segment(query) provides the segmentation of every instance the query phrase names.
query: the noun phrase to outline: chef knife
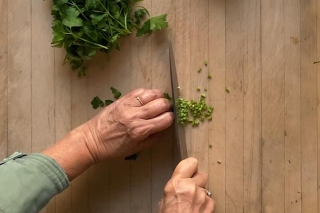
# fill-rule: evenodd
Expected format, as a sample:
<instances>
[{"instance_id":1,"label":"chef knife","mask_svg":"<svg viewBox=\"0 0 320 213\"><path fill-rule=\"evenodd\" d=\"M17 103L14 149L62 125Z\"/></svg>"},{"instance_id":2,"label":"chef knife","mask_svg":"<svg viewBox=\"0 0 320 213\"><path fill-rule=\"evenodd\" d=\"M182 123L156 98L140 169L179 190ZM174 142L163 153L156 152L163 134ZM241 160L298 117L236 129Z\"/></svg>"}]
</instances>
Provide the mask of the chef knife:
<instances>
[{"instance_id":1,"label":"chef knife","mask_svg":"<svg viewBox=\"0 0 320 213\"><path fill-rule=\"evenodd\" d=\"M175 62L171 40L169 40L169 49L170 67L171 85L172 89L172 93L173 107L175 118L174 124L175 126L176 140L179 153L180 160L186 159L188 155L187 151L187 147L185 135L184 127L180 125L179 125L178 121L177 106L180 95L179 84L176 69Z\"/></svg>"}]
</instances>

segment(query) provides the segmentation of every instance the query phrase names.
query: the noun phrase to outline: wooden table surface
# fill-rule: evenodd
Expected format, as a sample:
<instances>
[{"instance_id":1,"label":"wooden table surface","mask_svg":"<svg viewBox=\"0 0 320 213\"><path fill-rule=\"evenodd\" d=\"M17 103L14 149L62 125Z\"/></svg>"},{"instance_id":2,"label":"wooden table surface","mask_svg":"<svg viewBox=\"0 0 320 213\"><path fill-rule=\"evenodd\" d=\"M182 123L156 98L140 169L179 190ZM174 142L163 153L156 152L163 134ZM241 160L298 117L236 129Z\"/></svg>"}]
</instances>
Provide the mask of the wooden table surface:
<instances>
[{"instance_id":1,"label":"wooden table surface","mask_svg":"<svg viewBox=\"0 0 320 213\"><path fill-rule=\"evenodd\" d=\"M206 122L198 128L186 128L189 155L199 159L200 169L209 173L209 187L216 202L216 213L319 213L320 199L319 189L320 175L318 164L320 160L319 108L318 103L320 92L319 64L313 64L320 59L320 1L310 0L147 0L141 3L154 14L167 13L170 29L163 32L140 38L128 37L122 41L120 52L115 51L109 56L101 54L88 63L88 77L80 79L70 71L69 65L61 66L65 53L63 49L53 49L50 45L52 37L51 30L50 0L0 0L0 159L18 150L28 152L39 152L59 140L72 129L91 118L98 112L91 108L90 101L96 95L105 98L112 98L108 87L113 86L126 93L138 87L155 88L170 92L167 35L172 35L183 98L198 98L197 86L208 87L207 101L215 107L212 122ZM122 159L115 160L93 167L73 182L71 187L51 201L42 212L73 213L144 213L155 212L165 184L169 178L177 161L173 137L173 128L165 132L162 142L150 150L143 152L135 162L127 162ZM199 66L203 67L202 74L196 73ZM203 66L204 60L208 60L208 67ZM208 80L207 73L212 74L212 79ZM231 93L226 93L227 86Z\"/></svg>"}]
</instances>

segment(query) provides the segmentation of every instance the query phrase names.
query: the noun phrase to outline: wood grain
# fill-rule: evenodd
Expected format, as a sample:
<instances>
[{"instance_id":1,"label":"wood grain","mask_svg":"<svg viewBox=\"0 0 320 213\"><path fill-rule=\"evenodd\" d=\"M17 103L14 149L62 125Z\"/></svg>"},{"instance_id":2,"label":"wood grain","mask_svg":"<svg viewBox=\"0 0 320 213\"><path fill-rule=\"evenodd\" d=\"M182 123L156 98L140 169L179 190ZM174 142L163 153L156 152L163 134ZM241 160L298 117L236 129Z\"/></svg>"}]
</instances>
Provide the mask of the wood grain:
<instances>
[{"instance_id":1,"label":"wood grain","mask_svg":"<svg viewBox=\"0 0 320 213\"><path fill-rule=\"evenodd\" d=\"M244 135L243 130L244 126L243 113L244 109L243 96L243 78L246 59L247 61L247 23L244 18L245 14L243 10L243 3L235 0L226 1L226 83L226 87L230 90L229 94L226 90L226 133L226 162L222 162L226 164L226 213L243 212L244 206L243 200L244 192L244 173L243 175L244 167L244 151Z\"/></svg>"},{"instance_id":2,"label":"wood grain","mask_svg":"<svg viewBox=\"0 0 320 213\"><path fill-rule=\"evenodd\" d=\"M317 3L317 27L316 25L317 31L317 53L316 58L318 62L320 58L320 3L318 0ZM319 135L320 127L320 116L319 109L320 111L320 106L319 103L317 108L318 118L317 116L318 124L317 122L318 130L318 150L317 148L318 160L317 164L318 166L317 168L318 184L320 183L320 171L319 173L320 165L320 154L319 156L320 150L320 133ZM320 98L320 78L319 74L320 69L319 62L318 64L314 64L317 68L317 99L319 102ZM320 206L320 188L318 185L318 195L317 193L318 199L318 210Z\"/></svg>"},{"instance_id":3,"label":"wood grain","mask_svg":"<svg viewBox=\"0 0 320 213\"><path fill-rule=\"evenodd\" d=\"M262 105L261 98L261 85L262 81L261 58L261 11L260 9L261 5L259 1L252 0L243 2L243 19L244 23L247 23L245 28L247 32L244 39L248 39L245 43L246 47L243 54L246 55L243 62L243 102L244 106L243 111L243 128L244 146L243 144L244 151L243 155L244 159L244 187L244 208L243 212L246 213L261 212L261 165L262 161L261 156L261 105Z\"/></svg>"},{"instance_id":4,"label":"wood grain","mask_svg":"<svg viewBox=\"0 0 320 213\"><path fill-rule=\"evenodd\" d=\"M262 51L262 134L262 212L269 213L280 211L283 212L285 207L284 202L285 191L284 184L285 177L284 164L285 166L284 157L285 152L284 149L284 91L285 86L284 69L284 5L282 1L270 0L272 1L261 1L261 13L262 17L261 21ZM275 196L274 192L277 192L277 196Z\"/></svg>"},{"instance_id":5,"label":"wood grain","mask_svg":"<svg viewBox=\"0 0 320 213\"><path fill-rule=\"evenodd\" d=\"M0 0L0 98L0 119L1 117L0 124L0 159L7 157L8 153L7 154L8 140L8 133L7 135L8 129L8 91L8 0Z\"/></svg>"},{"instance_id":6,"label":"wood grain","mask_svg":"<svg viewBox=\"0 0 320 213\"><path fill-rule=\"evenodd\" d=\"M169 29L156 33L137 38L133 35L121 40L121 51L113 51L110 55L99 54L87 64L89 76L79 79L68 64L62 65L66 50L50 48L52 36L50 8L53 1L21 0L0 0L0 159L18 150L25 152L39 152L62 138L71 130L96 115L101 109L93 110L89 102L97 95L104 99L112 99L109 86L114 86L124 94L140 87L160 89L170 93L169 63L167 38L169 34L173 43L182 97L196 100L206 87L207 102L215 108L212 121L204 123L197 128L186 127L186 133L189 155L198 158L200 169L209 173L208 187L213 193L213 197L216 202L216 213L258 213L317 213L320 204L319 171L320 160L319 125L319 64L313 64L320 60L320 3L316 0L265 0L237 0L145 0L138 4L147 7L153 16L168 13ZM69 188L55 198L42 212L77 213L119 212L144 213L157 212L158 201L162 198L164 187L178 161L173 127L163 132L159 143L151 149L141 152L138 159L131 163L118 158L95 166L75 180ZM204 67L204 59L209 61L208 67ZM212 80L207 79L208 72L212 75ZM202 73L197 73L198 67L202 67ZM201 86L201 93L195 89ZM231 93L226 92L227 86Z\"/></svg>"},{"instance_id":7,"label":"wood grain","mask_svg":"<svg viewBox=\"0 0 320 213\"><path fill-rule=\"evenodd\" d=\"M285 33L285 104L285 133L284 131L285 139L285 213L301 213L301 160L300 113L300 74L301 76L300 67L300 24L296 24L300 22L300 1L296 0L297 1L285 1L284 15L285 27L284 29Z\"/></svg>"},{"instance_id":8,"label":"wood grain","mask_svg":"<svg viewBox=\"0 0 320 213\"><path fill-rule=\"evenodd\" d=\"M317 22L316 13L316 7L317 1L313 0L309 0L301 2L301 80L301 158L302 170L301 168L302 180L302 198L301 204L302 208L302 212L314 212L318 211L318 206L317 189L318 185L317 180L317 156L317 112L317 107L318 103L317 98L317 70L313 63L316 59L317 50L316 45L317 34L316 27Z\"/></svg>"},{"instance_id":9,"label":"wood grain","mask_svg":"<svg viewBox=\"0 0 320 213\"><path fill-rule=\"evenodd\" d=\"M208 50L209 52L208 43L209 36L208 19L208 12L209 0L202 0L200 1L191 1L190 7L195 9L190 11L190 16L191 20L190 25L193 30L190 33L190 41L191 45L190 49L191 53L190 60L190 65L189 70L191 79L189 86L184 90L188 89L190 92L189 98L193 100L200 100L201 94L206 92L203 90L211 83L211 79L208 79L208 75L209 71L208 67L204 65L204 61L208 61ZM189 156L197 158L199 162L199 171L208 172L208 121L204 122L199 121L200 123L199 127L193 129L192 127L188 149ZM199 73L197 72L198 68L202 68L202 71ZM197 87L200 87L201 91L197 91Z\"/></svg>"},{"instance_id":10,"label":"wood grain","mask_svg":"<svg viewBox=\"0 0 320 213\"><path fill-rule=\"evenodd\" d=\"M212 121L208 128L209 144L213 145L209 152L209 182L208 180L209 188L213 193L213 199L215 200L216 212L221 213L226 213L226 199L225 195L226 187L225 183L226 179L226 138L225 134L226 130L226 93L225 89L226 75L226 53L225 55L226 47L226 42L225 38L226 28L225 23L226 1L215 0L209 2L209 55L208 65L210 74L212 74L212 82L208 86L208 103L215 109L212 115ZM221 160L221 164L217 163Z\"/></svg>"},{"instance_id":11,"label":"wood grain","mask_svg":"<svg viewBox=\"0 0 320 213\"><path fill-rule=\"evenodd\" d=\"M31 29L31 0L22 1L18 0L10 0L8 3L8 28L8 53L8 98L8 123L8 155L9 155L18 150L25 152L31 152L32 122L31 116L32 114L31 84L32 80L32 63L31 56L32 54L31 39L32 34Z\"/></svg>"}]
</instances>

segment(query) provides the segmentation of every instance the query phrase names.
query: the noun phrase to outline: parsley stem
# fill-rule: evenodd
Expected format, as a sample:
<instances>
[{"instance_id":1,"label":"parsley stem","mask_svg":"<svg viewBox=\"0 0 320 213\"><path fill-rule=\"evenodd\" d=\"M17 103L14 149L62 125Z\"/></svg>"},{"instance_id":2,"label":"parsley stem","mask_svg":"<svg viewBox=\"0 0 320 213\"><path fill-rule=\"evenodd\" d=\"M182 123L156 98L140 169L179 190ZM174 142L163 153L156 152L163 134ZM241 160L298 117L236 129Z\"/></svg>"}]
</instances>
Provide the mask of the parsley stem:
<instances>
[{"instance_id":1,"label":"parsley stem","mask_svg":"<svg viewBox=\"0 0 320 213\"><path fill-rule=\"evenodd\" d=\"M100 1L100 0L97 1L100 3L100 4L105 10L108 16L109 16L117 22L123 27L124 27L124 28L128 34L129 33L131 32L127 29L127 26L124 26L121 22L112 16L112 15L107 9ZM125 25L126 25L126 21L125 20Z\"/></svg>"},{"instance_id":2,"label":"parsley stem","mask_svg":"<svg viewBox=\"0 0 320 213\"><path fill-rule=\"evenodd\" d=\"M94 42L92 42L90 41L77 36L77 35L71 32L70 33L66 33L64 34L68 34L73 36L80 40L84 41L97 46L107 50L109 49L105 46L98 44Z\"/></svg>"},{"instance_id":3,"label":"parsley stem","mask_svg":"<svg viewBox=\"0 0 320 213\"><path fill-rule=\"evenodd\" d=\"M90 21L83 13L81 9L78 7L76 3L72 1L72 2L71 6L72 4L81 14L87 21ZM70 4L70 3L69 2L69 4Z\"/></svg>"},{"instance_id":4,"label":"parsley stem","mask_svg":"<svg viewBox=\"0 0 320 213\"><path fill-rule=\"evenodd\" d=\"M109 49L105 46L95 43L85 39L81 38L78 38L81 40L92 44L107 50Z\"/></svg>"}]
</instances>

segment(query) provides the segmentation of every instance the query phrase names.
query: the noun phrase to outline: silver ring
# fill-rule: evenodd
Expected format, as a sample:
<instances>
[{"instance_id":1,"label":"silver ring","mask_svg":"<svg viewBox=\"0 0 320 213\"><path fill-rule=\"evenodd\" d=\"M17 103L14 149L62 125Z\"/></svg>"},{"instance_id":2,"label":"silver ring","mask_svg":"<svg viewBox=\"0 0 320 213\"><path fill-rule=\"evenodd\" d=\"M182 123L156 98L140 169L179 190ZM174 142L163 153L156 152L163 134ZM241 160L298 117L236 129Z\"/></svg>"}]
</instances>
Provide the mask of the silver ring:
<instances>
[{"instance_id":1,"label":"silver ring","mask_svg":"<svg viewBox=\"0 0 320 213\"><path fill-rule=\"evenodd\" d=\"M207 188L206 190L205 188L207 196L209 196L211 198L212 195L211 190L210 192Z\"/></svg>"},{"instance_id":2,"label":"silver ring","mask_svg":"<svg viewBox=\"0 0 320 213\"><path fill-rule=\"evenodd\" d=\"M135 98L140 102L141 106L143 106L144 105L140 98L138 97Z\"/></svg>"}]
</instances>

